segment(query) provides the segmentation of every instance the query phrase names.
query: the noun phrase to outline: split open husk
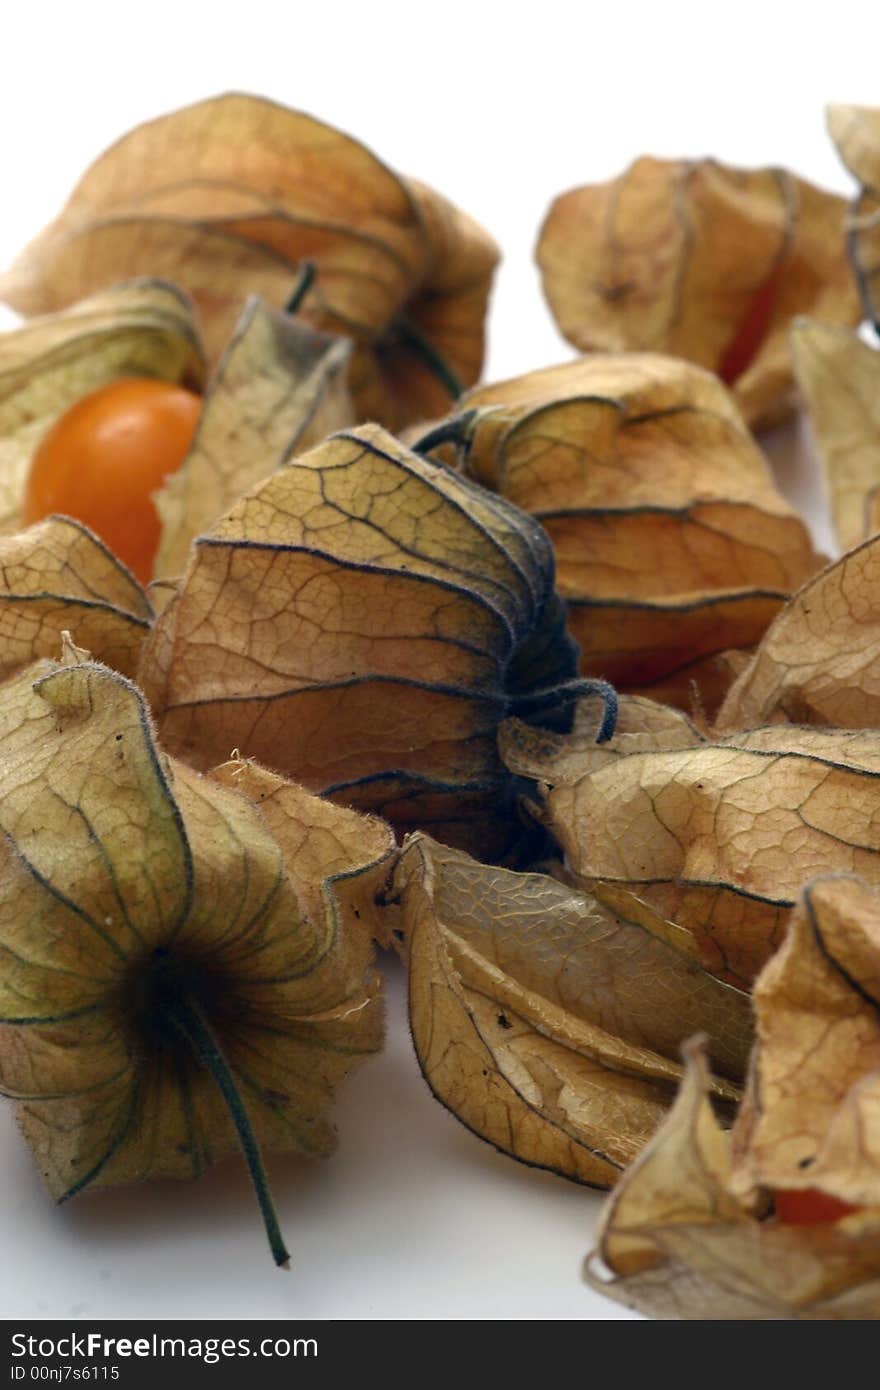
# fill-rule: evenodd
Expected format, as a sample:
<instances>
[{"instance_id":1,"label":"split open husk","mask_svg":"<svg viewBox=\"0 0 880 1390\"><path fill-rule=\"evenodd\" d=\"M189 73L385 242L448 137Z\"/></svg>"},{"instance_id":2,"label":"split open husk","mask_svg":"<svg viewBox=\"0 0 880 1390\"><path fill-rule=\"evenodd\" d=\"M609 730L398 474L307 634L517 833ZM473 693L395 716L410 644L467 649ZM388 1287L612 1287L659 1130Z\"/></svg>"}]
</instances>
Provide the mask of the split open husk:
<instances>
[{"instance_id":1,"label":"split open husk","mask_svg":"<svg viewBox=\"0 0 880 1390\"><path fill-rule=\"evenodd\" d=\"M845 201L780 168L736 169L712 160L662 160L643 156L610 182L573 189L554 200L541 231L536 253L550 307L564 336L581 350L666 352L689 359L721 375L731 386L750 427L761 428L779 421L792 411L797 401L786 344L791 318L804 313L830 323L855 325L861 313L848 262L844 232Z\"/></svg>"},{"instance_id":2,"label":"split open husk","mask_svg":"<svg viewBox=\"0 0 880 1390\"><path fill-rule=\"evenodd\" d=\"M597 1255L586 1264L588 1282L610 1296L660 1318L875 1320L880 1314L880 898L876 890L851 877L816 879L804 890L783 945L756 983L757 1040L746 1095L731 1135L722 1132L708 1099L708 1069L702 1048L690 1046L687 1078L672 1111L608 1202L597 1237Z\"/></svg>"}]
</instances>

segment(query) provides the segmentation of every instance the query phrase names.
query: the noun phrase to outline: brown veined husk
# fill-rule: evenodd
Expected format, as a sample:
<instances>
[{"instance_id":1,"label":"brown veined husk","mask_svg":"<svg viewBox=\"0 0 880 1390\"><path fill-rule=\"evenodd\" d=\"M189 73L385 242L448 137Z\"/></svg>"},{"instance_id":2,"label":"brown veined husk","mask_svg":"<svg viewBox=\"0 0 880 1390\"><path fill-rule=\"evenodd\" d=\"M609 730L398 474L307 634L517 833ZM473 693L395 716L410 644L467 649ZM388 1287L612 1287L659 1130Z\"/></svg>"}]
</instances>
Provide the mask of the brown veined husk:
<instances>
[{"instance_id":1,"label":"brown veined husk","mask_svg":"<svg viewBox=\"0 0 880 1390\"><path fill-rule=\"evenodd\" d=\"M538 722L570 720L570 706L557 704L576 674L576 656L553 585L552 549L536 521L457 474L409 451L377 426L362 426L293 459L238 502L194 546L185 572L145 647L140 675L168 750L201 768L209 767L236 748L326 795L495 855L512 834L510 780L496 750L496 726L510 712Z\"/></svg>"},{"instance_id":2,"label":"brown veined husk","mask_svg":"<svg viewBox=\"0 0 880 1390\"><path fill-rule=\"evenodd\" d=\"M669 352L716 372L731 386L750 427L759 428L778 422L793 411L797 399L787 349L787 328L794 315L807 314L830 323L856 324L861 314L848 262L844 233L845 201L780 168L734 169L713 160L662 160L644 156L610 182L573 189L555 199L541 230L536 252L550 309L565 337L581 350Z\"/></svg>"},{"instance_id":3,"label":"brown veined husk","mask_svg":"<svg viewBox=\"0 0 880 1390\"><path fill-rule=\"evenodd\" d=\"M795 594L770 627L755 652L731 686L716 719L715 731L725 735L764 724L789 723L871 730L880 724L880 674L876 657L880 638L880 537L874 536L837 560Z\"/></svg>"},{"instance_id":4,"label":"brown veined husk","mask_svg":"<svg viewBox=\"0 0 880 1390\"><path fill-rule=\"evenodd\" d=\"M381 986L372 968L369 923L373 900L387 872L393 842L388 826L325 802L255 766L236 760L203 776L168 757L158 745L143 697L133 684L68 646L64 662L39 662L5 684L0 721L0 802L4 890L0 912L0 1089L15 1100L21 1127L52 1195L62 1201L87 1188L165 1177L194 1178L238 1144L228 1109L186 1031L195 1016L225 1058L257 1141L263 1148L322 1156L333 1149L336 1134L325 1113L335 1088L356 1061L381 1046Z\"/></svg>"},{"instance_id":5,"label":"brown veined husk","mask_svg":"<svg viewBox=\"0 0 880 1390\"><path fill-rule=\"evenodd\" d=\"M386 936L398 945L408 964L410 1027L419 1064L434 1095L474 1133L511 1157L593 1186L610 1187L650 1137L671 1102L681 1071L679 1045L694 1029L707 1033L719 1075L713 1094L728 1107L738 1094L753 1033L749 997L707 974L695 959L695 945L684 932L675 940L660 921L627 920L593 898L547 876L490 867L418 834L407 840L385 893Z\"/></svg>"},{"instance_id":6,"label":"brown veined husk","mask_svg":"<svg viewBox=\"0 0 880 1390\"><path fill-rule=\"evenodd\" d=\"M569 629L581 647L581 672L689 709L695 700L711 715L724 694L731 674L725 652L752 649L785 601L821 564L801 519L782 498L729 393L709 372L672 357L634 353L593 356L472 391L462 400L460 414L436 425L426 440L459 436L463 467L477 479L540 520L555 546L558 590L567 603Z\"/></svg>"},{"instance_id":7,"label":"brown veined husk","mask_svg":"<svg viewBox=\"0 0 880 1390\"><path fill-rule=\"evenodd\" d=\"M843 550L853 547L880 529L880 352L849 329L803 320L793 325L791 333L792 360L802 397L808 408L837 537Z\"/></svg>"},{"instance_id":8,"label":"brown veined husk","mask_svg":"<svg viewBox=\"0 0 880 1390\"><path fill-rule=\"evenodd\" d=\"M875 1320L880 1310L880 894L854 877L816 879L803 891L784 942L754 986L757 1036L746 1094L731 1135L722 1132L708 1099L709 1072L702 1048L689 1048L688 1074L672 1112L608 1201L596 1241L604 1272L592 1258L585 1268L590 1285L633 1307L662 1318Z\"/></svg>"},{"instance_id":9,"label":"brown veined husk","mask_svg":"<svg viewBox=\"0 0 880 1390\"><path fill-rule=\"evenodd\" d=\"M843 162L862 187L850 208L847 223L848 246L866 314L877 324L880 320L880 108L845 105L832 105L825 110L828 129Z\"/></svg>"},{"instance_id":10,"label":"brown veined husk","mask_svg":"<svg viewBox=\"0 0 880 1390\"><path fill-rule=\"evenodd\" d=\"M450 373L465 387L477 379L482 365L485 312L498 252L490 237L465 214L426 186L395 174L358 141L311 116L253 95L229 92L138 125L99 157L85 173L58 218L34 240L0 284L1 296L26 315L56 309L112 280L146 272L179 282L198 304L210 357L216 358L229 337L247 295L255 293L279 310L290 300L300 267L308 261L317 271L315 283L298 310L315 327L350 336L356 341L350 381L359 419L378 419L390 427L442 413L454 388Z\"/></svg>"},{"instance_id":11,"label":"brown veined husk","mask_svg":"<svg viewBox=\"0 0 880 1390\"><path fill-rule=\"evenodd\" d=\"M12 533L21 526L21 505L24 486L33 453L48 430L65 411L83 396L122 377L154 377L200 390L204 380L204 362L191 304L173 285L156 280L135 280L103 290L57 313L50 313L0 335L0 533Z\"/></svg>"},{"instance_id":12,"label":"brown veined husk","mask_svg":"<svg viewBox=\"0 0 880 1390\"><path fill-rule=\"evenodd\" d=\"M677 723L646 716L647 701L630 706L623 700L619 718L620 733L599 748L590 746L582 731L555 740L514 727L514 756L502 745L519 777L531 775L542 788L542 818L563 852L568 880L636 917L643 908L696 937L700 962L711 972L746 990L781 943L788 917L803 883L818 873L851 872L880 885L880 737L876 730L823 729L784 724L738 732L711 742L679 714Z\"/></svg>"},{"instance_id":13,"label":"brown veined husk","mask_svg":"<svg viewBox=\"0 0 880 1390\"><path fill-rule=\"evenodd\" d=\"M139 582L87 528L67 517L51 517L23 531L0 537L0 682L37 659L57 655L64 632L99 661L128 676L134 676L153 617L153 608Z\"/></svg>"},{"instance_id":14,"label":"brown veined husk","mask_svg":"<svg viewBox=\"0 0 880 1390\"><path fill-rule=\"evenodd\" d=\"M268 308L259 299L249 300L206 388L198 428L187 456L154 497L162 527L155 567L155 578L174 578L184 570L192 541L218 519L244 493L263 480L292 455L308 450L327 434L353 423L354 413L346 381L351 341L319 331L301 320Z\"/></svg>"}]
</instances>

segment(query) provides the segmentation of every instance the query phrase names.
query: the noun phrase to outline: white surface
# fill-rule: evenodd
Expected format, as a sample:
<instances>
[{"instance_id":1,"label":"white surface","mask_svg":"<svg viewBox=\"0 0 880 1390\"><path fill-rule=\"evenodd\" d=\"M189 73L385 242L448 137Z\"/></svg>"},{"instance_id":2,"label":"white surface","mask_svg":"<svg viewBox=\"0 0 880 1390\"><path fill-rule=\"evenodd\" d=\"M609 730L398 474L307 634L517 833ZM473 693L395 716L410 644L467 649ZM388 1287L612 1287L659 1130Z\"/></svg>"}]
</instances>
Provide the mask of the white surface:
<instances>
[{"instance_id":1,"label":"white surface","mask_svg":"<svg viewBox=\"0 0 880 1390\"><path fill-rule=\"evenodd\" d=\"M4 1197L0 1207L0 1316L99 1318L473 1318L477 1319L627 1317L627 1311L600 1299L594 1306L578 1272L602 1196L508 1160L474 1137L432 1099L418 1072L406 1028L402 969L389 959L389 1042L385 1053L351 1076L335 1113L343 1140L334 1159L321 1163L274 1157L267 1162L293 1265L289 1274L273 1269L243 1164L234 1159L218 1165L197 1184L160 1183L81 1198L59 1209L48 1200L7 1108L0 1116L0 1168Z\"/></svg>"},{"instance_id":2,"label":"white surface","mask_svg":"<svg viewBox=\"0 0 880 1390\"><path fill-rule=\"evenodd\" d=\"M442 0L436 5L339 2L321 7L278 3L105 5L83 0L76 7L15 5L4 17L4 78L0 91L4 183L0 263L5 264L57 209L81 171L100 149L138 120L229 87L262 92L349 129L392 165L442 189L491 229L506 254L492 310L490 375L509 375L570 357L544 306L531 258L537 228L552 197L570 185L611 176L637 154L714 154L734 163L784 163L841 192L850 186L823 131L821 108L826 100L878 102L875 45L865 41L866 5L847 0L808 13L801 0L732 5L560 2L519 5ZM338 1157L321 1166L277 1159L270 1164L283 1224L296 1260L288 1276L272 1270L241 1164L227 1162L193 1187L166 1184L83 1199L56 1210L45 1197L7 1107L0 1112L0 1317L42 1317L601 1318L629 1316L580 1285L579 1266L601 1200L586 1190L504 1159L469 1134L432 1100L417 1071L406 1030L399 969L392 966L389 1050L351 1077L336 1111L342 1140ZM817 505L815 486L793 476L796 431L774 443L791 494Z\"/></svg>"}]
</instances>

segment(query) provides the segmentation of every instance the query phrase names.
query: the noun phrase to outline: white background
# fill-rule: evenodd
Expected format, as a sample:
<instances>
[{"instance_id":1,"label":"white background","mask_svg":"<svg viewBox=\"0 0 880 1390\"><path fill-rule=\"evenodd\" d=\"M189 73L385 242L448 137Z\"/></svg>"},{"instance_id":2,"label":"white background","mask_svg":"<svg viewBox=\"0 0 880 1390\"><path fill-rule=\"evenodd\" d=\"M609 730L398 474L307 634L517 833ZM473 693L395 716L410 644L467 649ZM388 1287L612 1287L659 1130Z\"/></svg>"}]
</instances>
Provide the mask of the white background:
<instances>
[{"instance_id":1,"label":"white background","mask_svg":"<svg viewBox=\"0 0 880 1390\"><path fill-rule=\"evenodd\" d=\"M313 113L363 139L390 165L438 187L483 223L499 241L505 256L492 309L488 375L507 376L570 357L543 304L531 256L537 229L552 197L569 186L613 176L636 154L715 155L731 163L781 163L842 192L851 186L823 132L822 105L829 100L880 104L869 6L843 0L808 11L802 0L742 0L730 5L539 0L521 5L454 0L425 3L243 3L58 4L16 5L4 17L0 125L3 176L0 265L52 216L89 160L134 122L229 87L258 92ZM578 1271L601 1199L583 1189L504 1159L469 1134L432 1100L417 1071L406 1030L400 969L390 966L389 1049L351 1078L335 1111L341 1137L339 1155L323 1165L276 1159L269 1165L294 1264L289 1275L272 1269L242 1166L230 1160L193 1187L165 1184L87 1197L59 1210L45 1197L7 1105L0 1110L0 1317L172 1317L468 1318L605 1319L629 1315L583 1288ZM773 441L788 491L816 507L815 485L793 478L798 435Z\"/></svg>"}]
</instances>

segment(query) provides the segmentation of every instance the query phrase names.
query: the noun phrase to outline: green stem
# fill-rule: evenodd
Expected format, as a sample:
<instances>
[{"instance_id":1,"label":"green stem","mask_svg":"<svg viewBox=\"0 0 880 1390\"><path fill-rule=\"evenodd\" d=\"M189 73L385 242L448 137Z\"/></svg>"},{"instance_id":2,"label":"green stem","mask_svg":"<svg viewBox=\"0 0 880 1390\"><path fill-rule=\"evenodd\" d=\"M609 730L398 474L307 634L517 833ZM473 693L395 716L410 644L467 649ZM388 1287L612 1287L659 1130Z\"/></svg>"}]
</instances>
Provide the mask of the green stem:
<instances>
[{"instance_id":1,"label":"green stem","mask_svg":"<svg viewBox=\"0 0 880 1390\"><path fill-rule=\"evenodd\" d=\"M314 283L316 276L316 267L313 261L307 260L300 264L296 281L292 292L284 307L286 313L294 315L298 312L306 295Z\"/></svg>"},{"instance_id":2,"label":"green stem","mask_svg":"<svg viewBox=\"0 0 880 1390\"><path fill-rule=\"evenodd\" d=\"M453 370L445 359L437 350L412 319L405 315L400 315L394 322L393 326L400 341L412 350L446 390L452 399L456 400L463 394L464 388Z\"/></svg>"},{"instance_id":3,"label":"green stem","mask_svg":"<svg viewBox=\"0 0 880 1390\"><path fill-rule=\"evenodd\" d=\"M194 1054L210 1074L220 1090L236 1130L249 1171L274 1261L280 1267L289 1268L289 1256L282 1237L259 1146L233 1075L209 1024L193 999L170 992L163 1000L163 1009L169 1020L191 1047Z\"/></svg>"}]
</instances>

